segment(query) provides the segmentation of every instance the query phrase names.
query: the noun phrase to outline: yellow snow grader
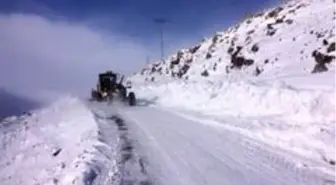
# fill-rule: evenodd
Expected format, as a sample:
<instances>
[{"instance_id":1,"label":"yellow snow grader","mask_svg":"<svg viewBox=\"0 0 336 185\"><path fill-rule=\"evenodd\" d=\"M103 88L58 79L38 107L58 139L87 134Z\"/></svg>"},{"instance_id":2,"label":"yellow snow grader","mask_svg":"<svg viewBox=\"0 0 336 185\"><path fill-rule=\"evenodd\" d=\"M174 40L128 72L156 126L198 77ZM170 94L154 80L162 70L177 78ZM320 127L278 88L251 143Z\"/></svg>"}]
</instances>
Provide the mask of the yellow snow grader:
<instances>
[{"instance_id":1,"label":"yellow snow grader","mask_svg":"<svg viewBox=\"0 0 336 185\"><path fill-rule=\"evenodd\" d=\"M106 102L111 102L116 100L128 103L128 105L132 106L136 105L136 100L135 93L131 91L129 92L128 92L131 87L132 86L124 86L123 83L124 76L121 76L120 74L112 72L113 71L107 71L98 75L98 80L96 89L92 89L91 94L91 101ZM118 77L121 77L119 83L118 81Z\"/></svg>"}]
</instances>

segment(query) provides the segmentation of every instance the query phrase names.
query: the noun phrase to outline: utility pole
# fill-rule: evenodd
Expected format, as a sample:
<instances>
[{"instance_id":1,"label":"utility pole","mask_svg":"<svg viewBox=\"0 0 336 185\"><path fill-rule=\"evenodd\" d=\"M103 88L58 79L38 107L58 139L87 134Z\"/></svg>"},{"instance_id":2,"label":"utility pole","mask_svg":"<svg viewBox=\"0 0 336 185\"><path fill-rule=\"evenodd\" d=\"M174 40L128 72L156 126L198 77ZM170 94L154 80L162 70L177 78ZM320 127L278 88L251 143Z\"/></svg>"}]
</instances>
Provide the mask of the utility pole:
<instances>
[{"instance_id":1,"label":"utility pole","mask_svg":"<svg viewBox=\"0 0 336 185\"><path fill-rule=\"evenodd\" d=\"M163 28L164 24L168 21L165 19L159 18L161 19L154 19L154 21L157 25L158 23L160 34L160 41L161 39L160 43L161 55L161 60L164 61L164 45L163 32Z\"/></svg>"}]
</instances>

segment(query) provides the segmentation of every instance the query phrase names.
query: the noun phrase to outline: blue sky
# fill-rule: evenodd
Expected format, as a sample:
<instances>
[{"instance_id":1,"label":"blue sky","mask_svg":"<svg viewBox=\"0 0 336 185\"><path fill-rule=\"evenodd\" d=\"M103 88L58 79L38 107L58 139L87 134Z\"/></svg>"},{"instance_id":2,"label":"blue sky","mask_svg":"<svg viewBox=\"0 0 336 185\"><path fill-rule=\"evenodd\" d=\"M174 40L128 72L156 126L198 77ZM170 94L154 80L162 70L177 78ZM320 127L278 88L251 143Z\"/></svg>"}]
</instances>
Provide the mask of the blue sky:
<instances>
[{"instance_id":1,"label":"blue sky","mask_svg":"<svg viewBox=\"0 0 336 185\"><path fill-rule=\"evenodd\" d=\"M240 19L245 13L254 12L265 7L268 7L280 1L278 0L2 0L0 3L0 12L18 12L33 13L52 18L61 18L73 21L82 21L92 26L105 30L109 30L126 35L143 42L158 38L158 32L152 20L156 18L164 18L168 20L165 30L167 42L167 45L175 45L169 41L173 42L178 39L182 39L185 37L196 43L204 37L212 34L216 31L222 30Z\"/></svg>"},{"instance_id":2,"label":"blue sky","mask_svg":"<svg viewBox=\"0 0 336 185\"><path fill-rule=\"evenodd\" d=\"M0 87L23 94L28 93L40 99L58 96L67 93L88 95L91 87L95 86L97 73L107 69L111 69L127 74L138 71L144 66L148 57L152 63L160 58L159 45L159 36L158 27L154 24L153 19L158 18L164 18L168 20L165 26L165 44L166 56L173 53L182 48L187 48L199 43L205 37L210 37L217 31L221 31L242 19L245 14L254 12L277 4L281 0L208 0L204 1L178 0L84 0L0 0L0 59L1 63L0 74Z\"/></svg>"}]
</instances>

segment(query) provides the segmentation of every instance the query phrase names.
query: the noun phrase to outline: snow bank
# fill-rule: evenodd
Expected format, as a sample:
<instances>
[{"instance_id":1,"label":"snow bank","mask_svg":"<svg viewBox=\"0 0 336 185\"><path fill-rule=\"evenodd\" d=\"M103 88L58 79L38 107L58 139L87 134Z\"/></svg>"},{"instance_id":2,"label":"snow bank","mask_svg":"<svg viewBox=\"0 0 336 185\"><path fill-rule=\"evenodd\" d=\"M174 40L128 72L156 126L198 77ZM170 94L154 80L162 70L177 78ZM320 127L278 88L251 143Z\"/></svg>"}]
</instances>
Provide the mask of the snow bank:
<instances>
[{"instance_id":1,"label":"snow bank","mask_svg":"<svg viewBox=\"0 0 336 185\"><path fill-rule=\"evenodd\" d=\"M59 184L66 185L82 184L89 185L97 175L99 169L93 167L93 160L96 160L97 151L95 146L104 144L98 141L98 127L93 114L79 99L72 97L68 97L60 100L49 107L18 117L13 117L5 119L0 125L0 184L13 185L36 184Z\"/></svg>"},{"instance_id":2,"label":"snow bank","mask_svg":"<svg viewBox=\"0 0 336 185\"><path fill-rule=\"evenodd\" d=\"M272 85L260 84L244 81L236 82L232 81L210 82L192 82L175 81L165 84L156 84L152 83L145 86L138 86L136 90L140 98L151 99L156 99L156 102L165 106L185 108L189 110L200 111L206 114L213 115L258 116L284 116L289 119L304 121L330 122L335 121L335 107L334 90L312 90L296 89L280 82Z\"/></svg>"}]
</instances>

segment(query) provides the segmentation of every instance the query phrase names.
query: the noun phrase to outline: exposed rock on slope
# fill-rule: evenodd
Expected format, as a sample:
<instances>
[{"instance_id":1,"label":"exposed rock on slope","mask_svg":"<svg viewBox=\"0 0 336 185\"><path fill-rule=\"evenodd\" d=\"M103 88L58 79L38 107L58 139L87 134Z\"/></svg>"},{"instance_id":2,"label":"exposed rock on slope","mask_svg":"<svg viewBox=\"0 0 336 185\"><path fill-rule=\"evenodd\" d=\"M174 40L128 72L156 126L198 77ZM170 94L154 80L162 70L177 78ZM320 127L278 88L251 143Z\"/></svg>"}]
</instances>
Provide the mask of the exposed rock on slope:
<instances>
[{"instance_id":1,"label":"exposed rock on slope","mask_svg":"<svg viewBox=\"0 0 336 185\"><path fill-rule=\"evenodd\" d=\"M186 49L182 49L176 54L171 56L164 62L158 62L147 66L137 75L142 75L145 79L154 81L159 77L165 76L183 79L191 79L199 77L206 77L210 78L214 76L223 75L227 77L240 76L263 76L302 75L323 72L330 70L334 70L335 52L335 14L334 1L330 0L297 0L286 3L280 6L252 16L223 32L218 32L212 38L206 39L196 46Z\"/></svg>"}]
</instances>

